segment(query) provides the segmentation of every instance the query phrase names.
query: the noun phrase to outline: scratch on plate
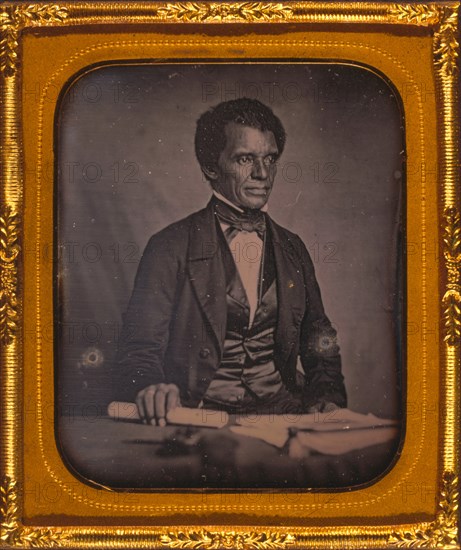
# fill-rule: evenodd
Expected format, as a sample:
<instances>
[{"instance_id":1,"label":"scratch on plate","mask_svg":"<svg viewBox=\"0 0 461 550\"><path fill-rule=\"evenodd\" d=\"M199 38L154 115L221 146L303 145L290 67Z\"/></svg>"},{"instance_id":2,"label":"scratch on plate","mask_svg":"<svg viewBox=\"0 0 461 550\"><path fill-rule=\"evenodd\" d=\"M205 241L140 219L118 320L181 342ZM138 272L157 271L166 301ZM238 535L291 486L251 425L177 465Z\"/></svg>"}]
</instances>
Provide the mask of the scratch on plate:
<instances>
[{"instance_id":1,"label":"scratch on plate","mask_svg":"<svg viewBox=\"0 0 461 550\"><path fill-rule=\"evenodd\" d=\"M294 206L298 201L302 193L302 191L299 191L295 200L293 203L290 203L286 204L287 207Z\"/></svg>"}]
</instances>

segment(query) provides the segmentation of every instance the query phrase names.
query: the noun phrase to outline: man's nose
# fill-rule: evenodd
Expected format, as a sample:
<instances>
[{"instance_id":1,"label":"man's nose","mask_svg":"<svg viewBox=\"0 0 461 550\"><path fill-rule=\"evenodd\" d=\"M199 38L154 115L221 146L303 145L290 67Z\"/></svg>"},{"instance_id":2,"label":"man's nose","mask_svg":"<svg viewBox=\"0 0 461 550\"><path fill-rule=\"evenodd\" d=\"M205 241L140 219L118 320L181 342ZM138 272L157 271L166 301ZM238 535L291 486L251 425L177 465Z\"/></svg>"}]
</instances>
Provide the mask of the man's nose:
<instances>
[{"instance_id":1,"label":"man's nose","mask_svg":"<svg viewBox=\"0 0 461 550\"><path fill-rule=\"evenodd\" d=\"M254 179L259 179L263 180L267 179L268 175L268 168L265 164L263 159L259 159L257 158L253 160L252 170L252 174L251 174Z\"/></svg>"}]
</instances>

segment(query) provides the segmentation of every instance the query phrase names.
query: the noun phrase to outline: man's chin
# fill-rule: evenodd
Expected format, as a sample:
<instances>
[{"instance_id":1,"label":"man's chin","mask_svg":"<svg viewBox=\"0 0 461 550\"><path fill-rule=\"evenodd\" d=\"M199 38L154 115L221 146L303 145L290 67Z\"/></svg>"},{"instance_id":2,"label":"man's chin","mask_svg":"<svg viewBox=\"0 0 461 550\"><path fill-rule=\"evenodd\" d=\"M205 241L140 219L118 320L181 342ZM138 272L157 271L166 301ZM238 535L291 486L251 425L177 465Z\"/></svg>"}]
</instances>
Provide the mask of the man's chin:
<instances>
[{"instance_id":1,"label":"man's chin","mask_svg":"<svg viewBox=\"0 0 461 550\"><path fill-rule=\"evenodd\" d=\"M268 197L245 197L245 201L242 201L241 207L254 210L258 210L265 206L268 200Z\"/></svg>"}]
</instances>

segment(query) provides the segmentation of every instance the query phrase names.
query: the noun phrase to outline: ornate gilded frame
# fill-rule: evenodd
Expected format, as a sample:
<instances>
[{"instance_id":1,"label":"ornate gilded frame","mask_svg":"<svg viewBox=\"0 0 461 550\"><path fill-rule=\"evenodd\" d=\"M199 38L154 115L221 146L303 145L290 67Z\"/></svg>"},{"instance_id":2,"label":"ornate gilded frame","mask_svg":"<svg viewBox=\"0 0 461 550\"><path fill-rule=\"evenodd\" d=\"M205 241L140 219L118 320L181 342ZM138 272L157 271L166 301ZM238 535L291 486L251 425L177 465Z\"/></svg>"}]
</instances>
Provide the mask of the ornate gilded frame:
<instances>
[{"instance_id":1,"label":"ornate gilded frame","mask_svg":"<svg viewBox=\"0 0 461 550\"><path fill-rule=\"evenodd\" d=\"M422 3L244 2L129 2L64 2L50 3L6 2L0 6L1 166L0 264L1 268L0 311L2 423L0 428L2 483L0 490L2 543L11 547L154 548L355 548L412 547L439 548L459 548L458 508L461 374L460 369L461 303L460 269L461 251L458 80L459 29L457 2ZM373 49L390 63L391 34L431 42L432 59L422 57L429 84L432 77L436 88L433 108L435 125L429 122L429 142L421 145L421 168L430 148L437 149L437 187L421 193L421 204L437 196L436 215L428 210L427 231L437 231L441 254L437 261L439 340L438 351L429 353L429 361L440 367L426 372L439 386L439 418L428 421L430 442L437 457L428 464L436 470L433 505L419 507L415 500L413 512L401 504L400 515L385 505L382 517L347 518L354 505L336 496L329 516L317 511L314 523L301 511L287 523L275 515L273 523L258 521L258 514L244 515L244 506L224 507L221 524L204 522L200 511L187 514L187 524L156 524L147 502L136 508L136 524L125 515L117 522L101 518L99 522L72 519L72 506L62 509L63 516L38 521L26 501L30 467L26 449L35 442L32 425L25 422L23 393L41 382L40 367L43 351L39 336L32 344L25 341L26 300L34 296L37 287L51 287L52 281L42 277L38 261L25 252L36 242L51 215L47 212L32 214L23 208L27 194L40 188L40 155L52 155L49 140L43 139L41 122L27 133L23 123L30 111L22 95L28 58L31 53L26 37L55 36L94 31L88 40L98 40L98 29L117 32L121 23L143 33L143 28L154 32L166 49L176 41L184 53L206 43L208 28L218 37L223 33L220 46L210 39L208 56L219 56L219 48L232 43L233 29L238 29L245 53L257 39L249 33L262 32L265 39L257 43L265 56L273 45L282 44L294 55L302 55L303 37L289 34L307 29L315 43L316 33L351 33L339 43L320 35L324 44L347 57L351 43L366 50L370 33L381 34L382 45ZM25 167L31 137L43 147L32 159L38 166L36 181L26 174ZM38 400L35 432L47 429ZM136 45L127 41L124 46L126 54L136 59ZM68 64L76 60L75 43L69 43ZM403 55L402 66L411 83L412 69ZM420 124L424 122L417 84L413 96L419 102ZM42 313L38 307L34 319L38 335ZM174 512L176 503L174 495L164 507ZM409 386L426 382L410 374ZM431 278L423 261L421 276ZM412 472L404 483L418 483ZM84 506L89 499L78 497L78 505ZM39 115L47 110L40 102ZM409 132L410 145L417 137ZM118 517L113 504L110 512ZM424 240L425 230L418 234ZM409 105L408 118L413 116Z\"/></svg>"}]
</instances>

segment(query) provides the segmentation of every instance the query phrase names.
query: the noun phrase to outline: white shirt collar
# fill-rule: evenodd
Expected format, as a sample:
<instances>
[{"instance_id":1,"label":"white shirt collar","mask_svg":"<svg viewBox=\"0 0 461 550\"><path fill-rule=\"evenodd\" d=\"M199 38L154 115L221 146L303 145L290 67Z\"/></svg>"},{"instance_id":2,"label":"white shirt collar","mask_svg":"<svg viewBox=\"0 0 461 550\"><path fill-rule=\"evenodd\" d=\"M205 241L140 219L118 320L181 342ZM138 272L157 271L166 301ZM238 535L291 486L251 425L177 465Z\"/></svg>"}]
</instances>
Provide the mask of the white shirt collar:
<instances>
[{"instance_id":1,"label":"white shirt collar","mask_svg":"<svg viewBox=\"0 0 461 550\"><path fill-rule=\"evenodd\" d=\"M220 193L216 191L213 189L212 191L215 196L222 201L238 211L238 212L242 213L245 211L242 209L238 206L234 204ZM267 203L260 209L262 212L266 212L268 209L268 205Z\"/></svg>"}]
</instances>

